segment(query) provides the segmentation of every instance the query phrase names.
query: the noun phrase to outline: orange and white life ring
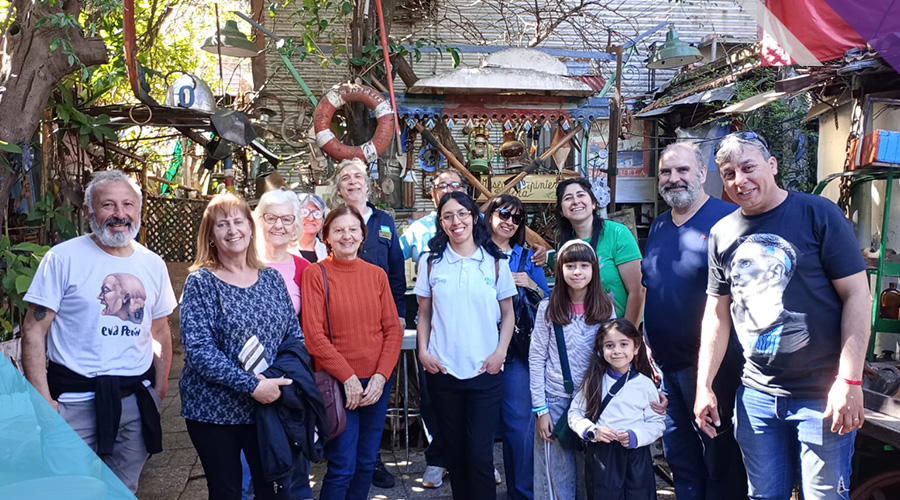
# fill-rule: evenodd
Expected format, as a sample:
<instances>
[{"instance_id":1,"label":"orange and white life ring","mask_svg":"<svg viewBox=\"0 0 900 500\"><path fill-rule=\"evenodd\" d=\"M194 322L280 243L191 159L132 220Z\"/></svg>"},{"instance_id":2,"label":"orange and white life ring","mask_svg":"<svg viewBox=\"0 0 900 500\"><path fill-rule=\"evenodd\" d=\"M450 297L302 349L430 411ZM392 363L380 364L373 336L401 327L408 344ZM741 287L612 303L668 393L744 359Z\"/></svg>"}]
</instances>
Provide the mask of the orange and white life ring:
<instances>
[{"instance_id":1,"label":"orange and white life ring","mask_svg":"<svg viewBox=\"0 0 900 500\"><path fill-rule=\"evenodd\" d=\"M368 162L372 162L387 149L394 131L393 113L390 102L383 97L377 90L367 86L351 84L342 84L331 88L319 102L314 112L313 119L317 145L327 154L337 160L356 158L364 159ZM347 103L358 102L365 104L373 113L378 121L376 130L371 140L359 146L349 146L342 143L336 138L330 127L332 118L337 109Z\"/></svg>"}]
</instances>

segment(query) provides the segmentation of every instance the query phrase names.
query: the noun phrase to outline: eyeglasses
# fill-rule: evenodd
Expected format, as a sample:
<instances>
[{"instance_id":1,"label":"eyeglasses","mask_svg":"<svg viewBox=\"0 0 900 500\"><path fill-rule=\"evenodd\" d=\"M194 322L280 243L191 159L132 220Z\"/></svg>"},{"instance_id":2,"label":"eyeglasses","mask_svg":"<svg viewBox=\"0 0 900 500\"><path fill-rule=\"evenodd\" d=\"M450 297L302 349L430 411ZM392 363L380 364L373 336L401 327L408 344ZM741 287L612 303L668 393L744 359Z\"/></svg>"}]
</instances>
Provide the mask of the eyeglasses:
<instances>
[{"instance_id":1,"label":"eyeglasses","mask_svg":"<svg viewBox=\"0 0 900 500\"><path fill-rule=\"evenodd\" d=\"M438 191L458 191L462 189L465 189L466 185L460 182L445 182L434 185L434 188Z\"/></svg>"},{"instance_id":2,"label":"eyeglasses","mask_svg":"<svg viewBox=\"0 0 900 500\"><path fill-rule=\"evenodd\" d=\"M742 141L750 142L754 140L758 142L768 151L768 145L764 137L752 131L744 131L740 132L734 132L723 137L716 143L715 151L717 154L722 144L728 137L734 137Z\"/></svg>"},{"instance_id":3,"label":"eyeglasses","mask_svg":"<svg viewBox=\"0 0 900 500\"><path fill-rule=\"evenodd\" d=\"M521 225L524 220L524 216L520 213L512 213L512 211L506 208L501 208L494 211L499 217L502 221L510 221L517 225Z\"/></svg>"},{"instance_id":4,"label":"eyeglasses","mask_svg":"<svg viewBox=\"0 0 900 500\"><path fill-rule=\"evenodd\" d=\"M303 219L311 215L315 219L322 219L324 215L324 211L320 210L314 210L312 211L308 209L301 209L300 214Z\"/></svg>"},{"instance_id":5,"label":"eyeglasses","mask_svg":"<svg viewBox=\"0 0 900 500\"><path fill-rule=\"evenodd\" d=\"M452 223L453 219L456 218L463 220L471 215L471 212L467 210L461 210L454 213L446 213L441 216L441 220L446 223Z\"/></svg>"},{"instance_id":6,"label":"eyeglasses","mask_svg":"<svg viewBox=\"0 0 900 500\"><path fill-rule=\"evenodd\" d=\"M289 215L279 216L272 214L263 214L263 218L266 224L273 225L280 220L284 226L288 226L294 223L296 219L294 215Z\"/></svg>"}]
</instances>

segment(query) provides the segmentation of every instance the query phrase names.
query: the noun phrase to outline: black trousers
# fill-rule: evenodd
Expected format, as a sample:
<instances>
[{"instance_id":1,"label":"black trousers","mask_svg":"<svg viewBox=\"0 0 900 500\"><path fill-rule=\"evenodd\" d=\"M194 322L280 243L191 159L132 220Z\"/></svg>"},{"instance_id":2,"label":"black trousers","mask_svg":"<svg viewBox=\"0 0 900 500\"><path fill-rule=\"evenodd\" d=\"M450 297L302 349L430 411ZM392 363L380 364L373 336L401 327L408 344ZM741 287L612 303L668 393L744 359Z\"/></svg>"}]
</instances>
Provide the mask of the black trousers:
<instances>
[{"instance_id":1,"label":"black trousers","mask_svg":"<svg viewBox=\"0 0 900 500\"><path fill-rule=\"evenodd\" d=\"M494 431L499 422L502 393L502 373L492 375L485 373L471 379L462 380L440 373L426 375L429 391L437 413L437 419L443 441L442 451L445 464L450 473L450 484L454 500L496 500L496 486L493 473L493 443Z\"/></svg>"},{"instance_id":2,"label":"black trousers","mask_svg":"<svg viewBox=\"0 0 900 500\"><path fill-rule=\"evenodd\" d=\"M590 500L657 500L656 487L652 459L649 445L633 449L626 449L617 442L607 443L588 443L585 454L585 472L587 495Z\"/></svg>"},{"instance_id":3,"label":"black trousers","mask_svg":"<svg viewBox=\"0 0 900 500\"><path fill-rule=\"evenodd\" d=\"M206 477L210 500L242 500L242 469L240 454L243 449L253 480L255 498L263 500L281 498L274 492L274 482L263 482L257 433L255 425L220 425L186 419L187 431L202 463Z\"/></svg>"}]
</instances>

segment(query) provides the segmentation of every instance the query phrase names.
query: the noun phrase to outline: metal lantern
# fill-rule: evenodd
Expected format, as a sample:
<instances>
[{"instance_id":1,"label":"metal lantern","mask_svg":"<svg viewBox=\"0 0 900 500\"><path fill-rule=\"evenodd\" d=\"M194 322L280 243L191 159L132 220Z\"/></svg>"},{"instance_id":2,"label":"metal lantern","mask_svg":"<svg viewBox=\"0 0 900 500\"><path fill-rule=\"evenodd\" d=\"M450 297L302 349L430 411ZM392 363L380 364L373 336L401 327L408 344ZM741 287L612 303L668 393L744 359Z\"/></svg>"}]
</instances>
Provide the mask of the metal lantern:
<instances>
[{"instance_id":1,"label":"metal lantern","mask_svg":"<svg viewBox=\"0 0 900 500\"><path fill-rule=\"evenodd\" d=\"M221 53L222 55L241 58L248 58L257 56L259 52L254 42L250 41L246 35L240 31L235 20L228 20L217 36L214 35L207 38L202 45L202 49L208 52L215 54Z\"/></svg>"},{"instance_id":2,"label":"metal lantern","mask_svg":"<svg viewBox=\"0 0 900 500\"><path fill-rule=\"evenodd\" d=\"M468 149L469 168L471 172L486 173L490 171L489 163L494 154L494 149L488 140L488 136L483 122L477 125L469 134Z\"/></svg>"},{"instance_id":3,"label":"metal lantern","mask_svg":"<svg viewBox=\"0 0 900 500\"><path fill-rule=\"evenodd\" d=\"M666 41L660 49L652 56L647 64L647 68L652 69L665 69L678 68L683 66L701 61L703 57L698 49L679 39L677 32L671 27L666 36Z\"/></svg>"}]
</instances>

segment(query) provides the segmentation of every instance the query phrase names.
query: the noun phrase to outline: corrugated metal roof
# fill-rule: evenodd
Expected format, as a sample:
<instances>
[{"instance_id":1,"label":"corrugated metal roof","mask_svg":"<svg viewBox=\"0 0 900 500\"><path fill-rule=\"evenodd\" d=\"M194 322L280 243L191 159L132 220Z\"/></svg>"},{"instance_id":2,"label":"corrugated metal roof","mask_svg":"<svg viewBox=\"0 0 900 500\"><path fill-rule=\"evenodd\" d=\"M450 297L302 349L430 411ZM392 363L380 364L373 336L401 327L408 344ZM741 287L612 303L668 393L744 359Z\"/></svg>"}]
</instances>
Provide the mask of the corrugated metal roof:
<instances>
[{"instance_id":1,"label":"corrugated metal roof","mask_svg":"<svg viewBox=\"0 0 900 500\"><path fill-rule=\"evenodd\" d=\"M663 2L659 0L619 0L606 8L607 24L614 29L613 43L622 44L665 21L677 29L682 40L697 44L705 35L714 34L739 38L757 38L756 22L732 0L712 0L701 2ZM419 38L440 39L445 46L484 44L499 46L526 46L533 35L533 26L522 27L522 18L512 15L502 16L497 13L497 3L484 0L442 0L435 7L437 14L413 23L393 23L391 37L409 44ZM284 67L279 57L270 51L267 56L268 90L276 94L284 111L273 119L272 128L279 129L284 118L295 119L302 108L311 109L302 91ZM642 94L650 90L650 74L644 66L649 44L664 41L666 29L662 29L637 43L638 52L631 57L624 68L622 78L624 96ZM299 73L314 93L321 95L332 86L346 80L349 74L346 63L321 65L318 59L311 57L302 62L295 56L292 60ZM588 34L590 45L585 42L570 22L562 22L554 29L554 33L541 43L537 48L604 51L608 33L601 27ZM448 53L423 52L418 62L409 57L409 63L420 78L453 71L452 59ZM265 17L264 24L281 36L300 41L301 29L287 9L276 10L274 17ZM615 69L615 61L590 61L594 73L602 79L609 78ZM461 53L461 67L477 67L485 54ZM296 161L287 161L279 169L283 175L297 177ZM655 85L665 81L675 74L675 70L656 70ZM505 27L519 25L521 35L510 38ZM341 32L338 37L350 42L345 25L332 25ZM405 85L398 77L393 84L397 93L405 92ZM300 151L286 145L273 147L291 154ZM563 0L575 6L578 0ZM328 44L327 36L319 41Z\"/></svg>"}]
</instances>

